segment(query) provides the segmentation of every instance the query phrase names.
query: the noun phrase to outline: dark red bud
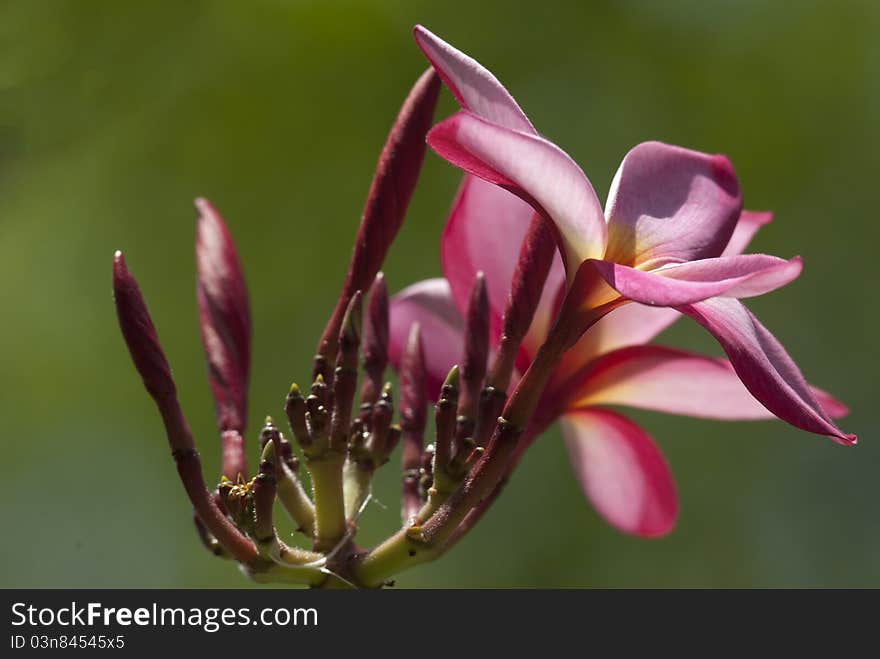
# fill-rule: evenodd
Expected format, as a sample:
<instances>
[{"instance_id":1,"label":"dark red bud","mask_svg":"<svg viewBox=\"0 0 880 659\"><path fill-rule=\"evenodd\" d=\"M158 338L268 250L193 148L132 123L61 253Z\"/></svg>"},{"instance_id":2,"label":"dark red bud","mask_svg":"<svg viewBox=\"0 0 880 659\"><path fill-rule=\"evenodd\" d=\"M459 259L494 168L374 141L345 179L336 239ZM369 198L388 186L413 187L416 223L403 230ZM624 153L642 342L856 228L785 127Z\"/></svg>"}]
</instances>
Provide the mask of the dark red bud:
<instances>
[{"instance_id":1,"label":"dark red bud","mask_svg":"<svg viewBox=\"0 0 880 659\"><path fill-rule=\"evenodd\" d=\"M250 563L257 558L255 548L229 521L225 515L214 502L203 481L200 462L189 428L176 397L176 390L167 361L159 344L157 334L136 281L127 269L122 253L117 250L113 260L113 285L117 314L122 332L136 367L162 415L168 441L176 462L179 476L198 516L222 547L242 563Z\"/></svg>"},{"instance_id":2,"label":"dark red bud","mask_svg":"<svg viewBox=\"0 0 880 659\"><path fill-rule=\"evenodd\" d=\"M380 394L384 375L388 360L389 324L389 302L387 288L383 274L379 272L376 277L371 288L370 296L363 331L362 354L362 360L365 377L361 394L362 403L375 403Z\"/></svg>"},{"instance_id":3,"label":"dark red bud","mask_svg":"<svg viewBox=\"0 0 880 659\"><path fill-rule=\"evenodd\" d=\"M556 251L556 244L553 231L548 221L535 214L521 247L519 260L516 268L502 322L502 336L488 382L493 387L501 392L506 392L521 343L531 324L542 294L543 289Z\"/></svg>"},{"instance_id":4,"label":"dark red bud","mask_svg":"<svg viewBox=\"0 0 880 659\"><path fill-rule=\"evenodd\" d=\"M400 372L400 399L401 423L404 431L411 430L421 432L425 427L427 411L426 378L424 355L419 323L414 323L411 328L401 361Z\"/></svg>"},{"instance_id":5,"label":"dark red bud","mask_svg":"<svg viewBox=\"0 0 880 659\"><path fill-rule=\"evenodd\" d=\"M196 228L197 295L202 341L208 362L210 383L215 401L219 431L235 430L243 434L246 420L247 391L250 362L251 323L247 291L233 240L221 216L206 199L197 199L195 204L199 212Z\"/></svg>"},{"instance_id":6,"label":"dark red bud","mask_svg":"<svg viewBox=\"0 0 880 659\"><path fill-rule=\"evenodd\" d=\"M440 86L440 79L432 69L428 69L417 81L404 102L387 138L379 159L364 209L342 293L318 344L317 354L324 357L323 364L334 364L337 338L343 315L350 298L356 290L367 290L381 267L388 250L402 223L420 172L426 148L425 138L432 121Z\"/></svg>"},{"instance_id":7,"label":"dark red bud","mask_svg":"<svg viewBox=\"0 0 880 659\"><path fill-rule=\"evenodd\" d=\"M476 411L476 405L486 372L489 347L489 325L490 321L489 304L485 278L482 272L478 272L472 288L466 316L465 351L461 371L461 378L464 384L463 393L463 409L461 414L473 419Z\"/></svg>"},{"instance_id":8,"label":"dark red bud","mask_svg":"<svg viewBox=\"0 0 880 659\"><path fill-rule=\"evenodd\" d=\"M504 315L503 326L503 333L518 340L524 337L530 325L541 296L556 250L556 244L552 229L547 221L535 214L522 245L518 262L511 287L511 292Z\"/></svg>"},{"instance_id":9,"label":"dark red bud","mask_svg":"<svg viewBox=\"0 0 880 659\"><path fill-rule=\"evenodd\" d=\"M122 252L117 250L113 259L113 279L114 297L119 324L133 361L147 390L156 402L167 428L172 450L188 450L194 448L192 436L180 410L176 397L176 389L169 366L158 339L157 333L136 280L128 270Z\"/></svg>"}]
</instances>

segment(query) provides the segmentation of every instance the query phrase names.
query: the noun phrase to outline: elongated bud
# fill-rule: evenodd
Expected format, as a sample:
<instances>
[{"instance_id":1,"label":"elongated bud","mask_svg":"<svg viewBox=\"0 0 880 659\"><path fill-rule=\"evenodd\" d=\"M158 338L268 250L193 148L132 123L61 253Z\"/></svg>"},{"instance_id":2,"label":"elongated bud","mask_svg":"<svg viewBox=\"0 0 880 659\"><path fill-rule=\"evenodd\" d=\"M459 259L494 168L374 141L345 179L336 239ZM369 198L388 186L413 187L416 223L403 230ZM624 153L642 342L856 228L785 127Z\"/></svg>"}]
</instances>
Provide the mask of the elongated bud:
<instances>
[{"instance_id":1,"label":"elongated bud","mask_svg":"<svg viewBox=\"0 0 880 659\"><path fill-rule=\"evenodd\" d=\"M403 437L402 468L403 472L402 493L402 518L406 522L416 514L421 506L421 497L419 491L419 472L424 442L424 430L426 422L426 398L424 357L419 324L413 323L401 361L400 373L401 403L401 425Z\"/></svg>"},{"instance_id":2,"label":"elongated bud","mask_svg":"<svg viewBox=\"0 0 880 659\"><path fill-rule=\"evenodd\" d=\"M353 294L344 315L339 338L339 352L337 360L337 367L343 367L357 369L358 353L361 342L363 319L362 295L360 289Z\"/></svg>"},{"instance_id":3,"label":"elongated bud","mask_svg":"<svg viewBox=\"0 0 880 659\"><path fill-rule=\"evenodd\" d=\"M398 445L402 436L402 430L399 424L394 424L389 430L386 445L385 454L390 456Z\"/></svg>"},{"instance_id":4,"label":"elongated bud","mask_svg":"<svg viewBox=\"0 0 880 659\"><path fill-rule=\"evenodd\" d=\"M498 419L504 407L507 397L503 390L498 389L488 384L481 392L478 404L477 422L472 436L473 444L477 446L484 446L488 443L496 425ZM471 450L463 443L459 445L464 449Z\"/></svg>"},{"instance_id":5,"label":"elongated bud","mask_svg":"<svg viewBox=\"0 0 880 659\"><path fill-rule=\"evenodd\" d=\"M310 394L307 400L307 406L310 412L316 406L326 406L327 402L327 386L324 377L319 373L315 378L310 388Z\"/></svg>"},{"instance_id":6,"label":"elongated bud","mask_svg":"<svg viewBox=\"0 0 880 659\"><path fill-rule=\"evenodd\" d=\"M422 504L426 501L429 488L431 488L434 477L433 469L435 462L435 447L429 444L422 453L421 460L421 464L419 472L419 481L418 488L420 500Z\"/></svg>"},{"instance_id":7,"label":"elongated bud","mask_svg":"<svg viewBox=\"0 0 880 659\"><path fill-rule=\"evenodd\" d=\"M361 419L357 418L352 421L350 428L348 445L349 447L349 457L354 457L359 460L363 457L365 447L369 434L365 432L365 426Z\"/></svg>"},{"instance_id":8,"label":"elongated bud","mask_svg":"<svg viewBox=\"0 0 880 659\"><path fill-rule=\"evenodd\" d=\"M276 446L280 441L280 432L271 416L267 416L261 430L259 439L261 448L261 450L264 450L269 442L275 442Z\"/></svg>"},{"instance_id":9,"label":"elongated bud","mask_svg":"<svg viewBox=\"0 0 880 659\"><path fill-rule=\"evenodd\" d=\"M476 276L472 289L466 316L465 350L461 373L461 379L463 383L460 407L460 415L468 419L474 419L479 395L486 372L489 347L489 325L490 319L488 298L484 274L480 271Z\"/></svg>"},{"instance_id":10,"label":"elongated bud","mask_svg":"<svg viewBox=\"0 0 880 659\"><path fill-rule=\"evenodd\" d=\"M189 428L176 397L176 390L167 361L159 343L156 331L136 281L127 269L122 252L116 251L113 261L113 278L114 296L120 327L136 367L161 414L180 479L195 510L205 527L224 549L241 562L248 564L257 559L256 549L230 522L214 502L204 483L200 462Z\"/></svg>"},{"instance_id":11,"label":"elongated bud","mask_svg":"<svg viewBox=\"0 0 880 659\"><path fill-rule=\"evenodd\" d=\"M384 276L380 271L376 277L371 288L370 297L364 326L362 352L362 360L364 376L364 380L361 392L361 402L363 406L375 403L380 394L385 371L388 361L389 323L389 304L387 288Z\"/></svg>"},{"instance_id":12,"label":"elongated bud","mask_svg":"<svg viewBox=\"0 0 880 659\"><path fill-rule=\"evenodd\" d=\"M453 437L456 426L460 382L459 370L458 366L453 366L442 386L439 399L435 406L435 427L436 431L435 442L435 472L445 470L451 459Z\"/></svg>"},{"instance_id":13,"label":"elongated bud","mask_svg":"<svg viewBox=\"0 0 880 659\"><path fill-rule=\"evenodd\" d=\"M365 446L377 463L384 462L391 451L388 447L388 440L394 411L391 384L386 382L379 399L372 409L370 419L370 435Z\"/></svg>"},{"instance_id":14,"label":"elongated bud","mask_svg":"<svg viewBox=\"0 0 880 659\"><path fill-rule=\"evenodd\" d=\"M263 448L258 474L253 484L254 536L257 541L261 543L274 539L275 533L273 518L273 506L276 494L277 483L275 474L277 457L275 443L270 438Z\"/></svg>"},{"instance_id":15,"label":"elongated bud","mask_svg":"<svg viewBox=\"0 0 880 659\"><path fill-rule=\"evenodd\" d=\"M305 400L306 412L305 418L310 440L308 453L319 454L326 450L329 427L330 412L327 408L327 386L322 375L318 374L312 384L309 397Z\"/></svg>"},{"instance_id":16,"label":"elongated bud","mask_svg":"<svg viewBox=\"0 0 880 659\"><path fill-rule=\"evenodd\" d=\"M361 340L362 320L362 297L360 291L356 291L352 297L345 314L340 332L339 345L334 382L333 410L331 424L331 447L342 450L347 443L351 421L351 410L357 384L358 353Z\"/></svg>"},{"instance_id":17,"label":"elongated bud","mask_svg":"<svg viewBox=\"0 0 880 659\"><path fill-rule=\"evenodd\" d=\"M197 292L202 339L209 367L210 382L217 408L217 420L221 431L233 429L243 432L246 418L247 388L250 365L251 322L247 291L240 264L233 240L221 216L206 199L196 199L195 204L199 212L196 228L196 240Z\"/></svg>"},{"instance_id":18,"label":"elongated bud","mask_svg":"<svg viewBox=\"0 0 880 659\"><path fill-rule=\"evenodd\" d=\"M414 323L411 328L401 361L400 372L400 397L401 425L404 431L422 432L426 423L426 412L427 402L425 381L426 377L424 355L419 323Z\"/></svg>"},{"instance_id":19,"label":"elongated bud","mask_svg":"<svg viewBox=\"0 0 880 659\"><path fill-rule=\"evenodd\" d=\"M285 400L284 408L290 427L297 442L302 449L311 443L305 418L306 408L306 404L304 399L297 384L293 383Z\"/></svg>"},{"instance_id":20,"label":"elongated bud","mask_svg":"<svg viewBox=\"0 0 880 659\"><path fill-rule=\"evenodd\" d=\"M502 321L502 335L497 356L487 383L502 392L506 392L514 366L519 347L531 324L541 296L556 250L556 244L549 223L536 214L523 241L509 296Z\"/></svg>"},{"instance_id":21,"label":"elongated bud","mask_svg":"<svg viewBox=\"0 0 880 659\"><path fill-rule=\"evenodd\" d=\"M316 360L316 368L334 363L337 349L336 342L343 315L350 298L356 290L367 290L383 263L388 250L402 223L423 162L426 146L425 138L432 121L440 86L440 79L432 69L428 69L417 81L407 97L388 136L378 161L356 238L352 256L341 295L318 344L317 353L323 360Z\"/></svg>"},{"instance_id":22,"label":"elongated bud","mask_svg":"<svg viewBox=\"0 0 880 659\"><path fill-rule=\"evenodd\" d=\"M207 360L209 380L215 403L217 422L221 434L223 461L222 473L230 478L247 473L246 458L243 436L246 420L247 394L250 360L251 329L248 296L237 253L231 236L221 216L206 199L196 199L195 204L199 212L196 228L195 250L197 273L197 292L201 337Z\"/></svg>"},{"instance_id":23,"label":"elongated bud","mask_svg":"<svg viewBox=\"0 0 880 659\"><path fill-rule=\"evenodd\" d=\"M158 339L157 333L137 283L127 268L122 252L116 251L113 261L113 277L114 297L119 324L133 361L143 381L145 387L156 403L163 418L172 450L190 450L194 448L191 432L182 414L176 396L176 388L165 356Z\"/></svg>"}]
</instances>

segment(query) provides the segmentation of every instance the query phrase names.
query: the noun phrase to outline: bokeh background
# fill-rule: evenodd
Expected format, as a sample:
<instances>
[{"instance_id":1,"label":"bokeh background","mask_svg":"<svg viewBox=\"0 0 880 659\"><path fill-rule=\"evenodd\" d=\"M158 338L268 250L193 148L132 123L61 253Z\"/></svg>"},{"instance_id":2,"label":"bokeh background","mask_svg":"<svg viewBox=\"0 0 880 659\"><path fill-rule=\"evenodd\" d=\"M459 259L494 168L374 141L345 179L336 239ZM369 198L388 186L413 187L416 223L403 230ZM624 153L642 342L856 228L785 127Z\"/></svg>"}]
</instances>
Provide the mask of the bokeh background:
<instances>
[{"instance_id":1,"label":"bokeh background","mask_svg":"<svg viewBox=\"0 0 880 659\"><path fill-rule=\"evenodd\" d=\"M668 1L431 2L426 0L359 2L115 2L32 0L0 2L0 417L2 421L0 587L245 587L250 584L229 563L210 557L198 543L159 422L118 334L111 296L110 255L122 247L148 299L211 481L219 466L213 414L197 330L192 246L195 196L206 195L220 208L236 237L250 287L255 336L250 418L277 413L291 379L305 380L317 336L335 300L376 157L401 100L425 63L410 37L411 26L420 21L495 70L540 129L579 160L602 198L625 150L650 138L729 154L738 169L748 208L775 210L777 219L756 238L755 250L786 256L803 254L808 268L796 284L749 304L790 350L811 380L851 405L843 427L862 438L857 448L845 448L777 422L723 423L643 413L634 415L659 441L677 476L681 500L680 525L667 539L648 541L622 536L599 520L576 487L556 428L533 447L503 497L475 532L439 562L400 576L398 587L579 586L880 586L880 443L877 407L878 245L878 118L880 114L880 5L874 2ZM438 239L459 175L430 152L408 218L385 268L392 291L439 272ZM365 513L363 538L374 541L398 527L397 470L389 465L380 474L376 504ZM664 337L670 344L718 353L715 344L685 320ZM448 115L455 106L446 93L437 116Z\"/></svg>"}]
</instances>

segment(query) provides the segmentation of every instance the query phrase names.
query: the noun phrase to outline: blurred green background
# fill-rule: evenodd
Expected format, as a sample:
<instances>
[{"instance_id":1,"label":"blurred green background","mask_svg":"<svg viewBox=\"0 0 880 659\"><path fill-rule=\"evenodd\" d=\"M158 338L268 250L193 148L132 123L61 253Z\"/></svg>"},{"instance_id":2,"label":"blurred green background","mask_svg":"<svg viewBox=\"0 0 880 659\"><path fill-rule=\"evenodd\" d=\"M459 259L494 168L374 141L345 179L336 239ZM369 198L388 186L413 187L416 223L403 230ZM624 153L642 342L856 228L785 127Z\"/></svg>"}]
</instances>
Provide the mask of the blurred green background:
<instances>
[{"instance_id":1,"label":"blurred green background","mask_svg":"<svg viewBox=\"0 0 880 659\"><path fill-rule=\"evenodd\" d=\"M737 166L748 208L774 209L777 220L756 238L755 251L806 258L806 273L790 287L749 304L790 350L811 380L851 405L842 427L861 436L860 446L846 449L778 422L722 423L644 413L632 415L659 440L677 476L681 500L680 524L668 539L649 541L622 536L599 520L574 484L556 428L534 446L498 504L470 536L440 562L403 574L397 586L880 586L880 443L877 438L878 120L880 113L880 6L875 2L672 1L470 2L115 2L24 0L0 2L0 341L2 464L0 587L248 586L231 564L211 557L199 546L159 422L118 334L110 287L111 254L121 247L148 300L212 481L219 466L219 452L197 328L192 247L195 196L206 195L220 208L236 237L250 287L255 336L250 418L277 413L291 379L305 380L316 339L335 300L376 157L401 99L426 64L410 37L412 24L421 22L494 69L540 129L578 159L603 198L622 155L639 140L656 139L729 155ZM392 291L439 272L438 239L459 174L430 153L410 213L385 268ZM376 492L383 504L367 510L363 538L372 542L396 529L398 473L386 466ZM665 342L718 353L712 340L685 320L670 332ZM445 93L438 118L455 108Z\"/></svg>"}]
</instances>

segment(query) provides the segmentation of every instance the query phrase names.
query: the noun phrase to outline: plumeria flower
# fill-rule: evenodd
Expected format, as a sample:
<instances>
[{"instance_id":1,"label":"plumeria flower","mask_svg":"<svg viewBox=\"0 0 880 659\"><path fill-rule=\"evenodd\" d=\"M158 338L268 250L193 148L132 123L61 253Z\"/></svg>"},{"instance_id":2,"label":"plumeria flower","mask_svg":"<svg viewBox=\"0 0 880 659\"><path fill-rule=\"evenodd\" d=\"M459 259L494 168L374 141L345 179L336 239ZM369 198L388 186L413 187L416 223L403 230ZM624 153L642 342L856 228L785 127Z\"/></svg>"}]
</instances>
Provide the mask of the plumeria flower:
<instances>
[{"instance_id":1,"label":"plumeria flower","mask_svg":"<svg viewBox=\"0 0 880 659\"><path fill-rule=\"evenodd\" d=\"M378 161L341 291L318 342L307 389L292 383L282 403L291 441L269 416L246 444L251 328L248 294L231 233L213 205L197 199L196 250L198 309L223 458L219 484L208 489L194 438L176 396L176 386L139 287L119 251L113 258L113 289L120 328L136 368L159 410L201 542L216 556L234 560L253 580L325 587L381 587L399 572L440 557L475 525L531 441L560 418L579 479L600 512L620 530L647 536L664 534L673 526L677 509L674 485L663 457L645 431L606 406L616 405L727 419L779 417L798 427L852 443L830 420L846 409L827 394L810 387L777 341L737 300L780 288L800 274L801 261L741 253L768 214L743 212L736 177L727 159L657 143L640 144L626 156L603 212L584 173L562 150L542 138L500 83L486 69L420 27L415 37L433 65L415 83L396 117ZM381 266L402 223L421 168L427 145L467 172L442 239L445 278L414 284L389 302ZM360 516L370 502L373 477L401 444L401 527L371 549L356 542ZM720 340L729 362L646 344L680 315L690 315ZM460 102L462 111L431 129L441 77ZM298 545L281 538L273 521L276 500L296 525ZM383 376L390 361L400 373L396 424L394 387ZM245 445L258 438L257 469L249 469ZM309 493L299 470L308 471Z\"/></svg>"},{"instance_id":2,"label":"plumeria flower","mask_svg":"<svg viewBox=\"0 0 880 659\"><path fill-rule=\"evenodd\" d=\"M662 536L672 528L678 513L675 486L667 464L651 437L631 420L605 406L620 405L699 417L733 420L777 417L797 427L851 445L857 438L840 430L831 419L846 415L846 406L807 383L781 344L739 300L781 288L801 274L802 260L742 253L758 229L772 219L769 213L743 211L738 181L728 158L655 142L639 144L626 155L612 183L604 210L584 172L566 153L540 135L501 83L478 63L418 25L416 41L463 109L431 130L428 143L440 155L466 172L443 234L442 262L445 278L416 283L392 298L391 361L398 365L411 324L418 322L424 340L427 393L435 399L450 364L460 362L466 343L465 319L474 280L481 271L488 293L491 345L496 351L503 342L510 289L536 236L535 223L551 227L559 249L546 271L546 282L515 356L514 382L540 359L547 344L560 343L565 354L551 363L516 454L559 418L578 481L600 514L619 530L643 536ZM647 343L683 314L695 320L718 340L730 360L713 358Z\"/></svg>"}]
</instances>

